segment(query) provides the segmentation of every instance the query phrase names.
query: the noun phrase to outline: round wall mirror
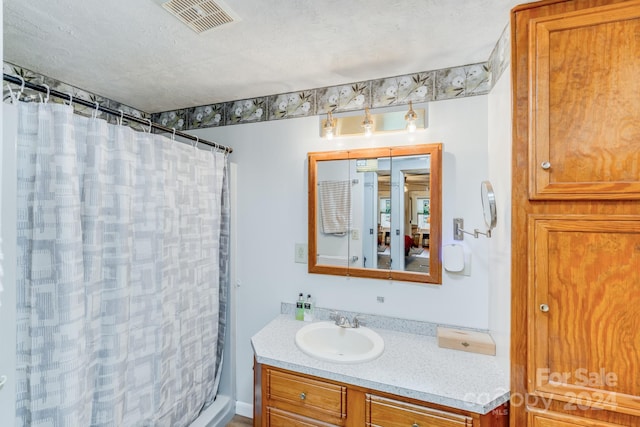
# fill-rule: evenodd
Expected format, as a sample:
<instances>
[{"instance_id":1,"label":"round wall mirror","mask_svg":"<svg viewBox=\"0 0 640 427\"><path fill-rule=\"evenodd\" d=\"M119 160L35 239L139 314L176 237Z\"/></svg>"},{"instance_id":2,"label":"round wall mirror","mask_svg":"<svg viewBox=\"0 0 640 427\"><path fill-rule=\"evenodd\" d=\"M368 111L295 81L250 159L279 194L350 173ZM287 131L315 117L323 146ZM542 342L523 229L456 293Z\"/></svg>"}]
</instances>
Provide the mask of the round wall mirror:
<instances>
[{"instance_id":1,"label":"round wall mirror","mask_svg":"<svg viewBox=\"0 0 640 427\"><path fill-rule=\"evenodd\" d=\"M484 219L487 226L489 230L493 229L496 225L497 219L497 214L496 207L495 196L492 185L489 181L483 181L481 184L481 196L483 208Z\"/></svg>"}]
</instances>

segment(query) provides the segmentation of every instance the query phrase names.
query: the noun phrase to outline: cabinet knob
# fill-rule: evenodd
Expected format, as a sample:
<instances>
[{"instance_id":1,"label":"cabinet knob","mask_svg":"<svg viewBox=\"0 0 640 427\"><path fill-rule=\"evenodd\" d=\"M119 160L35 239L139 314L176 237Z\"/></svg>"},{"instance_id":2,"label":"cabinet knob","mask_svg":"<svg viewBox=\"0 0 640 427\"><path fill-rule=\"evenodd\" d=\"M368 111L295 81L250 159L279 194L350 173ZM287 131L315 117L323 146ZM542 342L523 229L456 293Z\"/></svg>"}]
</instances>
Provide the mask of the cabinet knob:
<instances>
[{"instance_id":1,"label":"cabinet knob","mask_svg":"<svg viewBox=\"0 0 640 427\"><path fill-rule=\"evenodd\" d=\"M551 163L547 161L545 161L541 163L541 168L545 170L546 170L550 169L551 165Z\"/></svg>"},{"instance_id":2,"label":"cabinet knob","mask_svg":"<svg viewBox=\"0 0 640 427\"><path fill-rule=\"evenodd\" d=\"M412 427L418 427L420 426L416 423L414 423L413 422Z\"/></svg>"},{"instance_id":3,"label":"cabinet knob","mask_svg":"<svg viewBox=\"0 0 640 427\"><path fill-rule=\"evenodd\" d=\"M300 399L303 400L307 399L306 398L306 395L303 391L300 395Z\"/></svg>"},{"instance_id":4,"label":"cabinet knob","mask_svg":"<svg viewBox=\"0 0 640 427\"><path fill-rule=\"evenodd\" d=\"M549 306L546 304L541 304L539 308L540 308L540 311L544 312L546 312L544 313L549 312Z\"/></svg>"}]
</instances>

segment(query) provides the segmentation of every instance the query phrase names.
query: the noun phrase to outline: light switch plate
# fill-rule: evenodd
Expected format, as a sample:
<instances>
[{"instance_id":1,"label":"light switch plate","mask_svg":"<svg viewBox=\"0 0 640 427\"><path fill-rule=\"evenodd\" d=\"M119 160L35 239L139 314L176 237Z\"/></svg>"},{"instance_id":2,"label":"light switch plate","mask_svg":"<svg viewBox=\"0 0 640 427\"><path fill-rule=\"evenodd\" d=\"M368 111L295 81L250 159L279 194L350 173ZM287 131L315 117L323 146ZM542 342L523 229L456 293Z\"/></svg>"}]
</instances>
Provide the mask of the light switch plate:
<instances>
[{"instance_id":1,"label":"light switch plate","mask_svg":"<svg viewBox=\"0 0 640 427\"><path fill-rule=\"evenodd\" d=\"M298 263L302 263L306 264L308 261L308 249L307 244L300 243L296 243L295 246L295 262Z\"/></svg>"}]
</instances>

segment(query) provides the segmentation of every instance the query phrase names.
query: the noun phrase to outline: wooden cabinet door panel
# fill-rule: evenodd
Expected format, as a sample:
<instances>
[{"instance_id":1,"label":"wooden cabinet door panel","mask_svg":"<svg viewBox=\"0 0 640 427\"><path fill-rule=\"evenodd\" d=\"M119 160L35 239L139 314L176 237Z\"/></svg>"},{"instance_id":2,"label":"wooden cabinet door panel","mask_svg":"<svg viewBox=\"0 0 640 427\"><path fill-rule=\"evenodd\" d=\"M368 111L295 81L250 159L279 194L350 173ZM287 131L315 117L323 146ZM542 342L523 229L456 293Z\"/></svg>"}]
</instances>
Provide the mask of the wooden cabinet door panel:
<instances>
[{"instance_id":1,"label":"wooden cabinet door panel","mask_svg":"<svg viewBox=\"0 0 640 427\"><path fill-rule=\"evenodd\" d=\"M624 427L623 425L600 421L591 420L586 418L573 416L565 414L538 410L529 410L529 425L532 427Z\"/></svg>"},{"instance_id":2,"label":"wooden cabinet door panel","mask_svg":"<svg viewBox=\"0 0 640 427\"><path fill-rule=\"evenodd\" d=\"M571 216L531 215L530 220L530 263L529 280L531 284L530 309L529 391L535 394L563 401L576 406L589 406L640 416L640 216L599 216L577 215Z\"/></svg>"},{"instance_id":3,"label":"wooden cabinet door panel","mask_svg":"<svg viewBox=\"0 0 640 427\"><path fill-rule=\"evenodd\" d=\"M408 427L412 426L427 427L471 427L474 421L470 417L447 412L382 397L368 394L366 398L366 427Z\"/></svg>"},{"instance_id":4,"label":"wooden cabinet door panel","mask_svg":"<svg viewBox=\"0 0 640 427\"><path fill-rule=\"evenodd\" d=\"M640 79L637 74L640 67L640 1L632 1L623 3L533 19L529 26L530 132L530 175L529 194L531 199L640 199Z\"/></svg>"}]
</instances>

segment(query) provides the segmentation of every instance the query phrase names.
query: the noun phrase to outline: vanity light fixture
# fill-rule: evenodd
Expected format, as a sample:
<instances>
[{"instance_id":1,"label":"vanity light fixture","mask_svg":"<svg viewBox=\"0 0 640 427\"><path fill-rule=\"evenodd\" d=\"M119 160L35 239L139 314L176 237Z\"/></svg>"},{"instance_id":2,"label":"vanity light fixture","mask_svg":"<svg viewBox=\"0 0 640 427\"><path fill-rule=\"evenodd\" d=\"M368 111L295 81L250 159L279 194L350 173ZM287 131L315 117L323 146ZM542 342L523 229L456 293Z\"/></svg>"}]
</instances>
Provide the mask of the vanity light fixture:
<instances>
[{"instance_id":1,"label":"vanity light fixture","mask_svg":"<svg viewBox=\"0 0 640 427\"><path fill-rule=\"evenodd\" d=\"M329 110L329 112L327 112L327 118L323 126L324 133L325 137L329 140L333 139L336 125L336 119L332 118L332 114Z\"/></svg>"},{"instance_id":2,"label":"vanity light fixture","mask_svg":"<svg viewBox=\"0 0 640 427\"><path fill-rule=\"evenodd\" d=\"M365 107L365 117L363 121L362 122L362 126L364 129L364 133L365 137L369 137L372 135L373 131L373 127L374 123L371 117L370 111L368 107Z\"/></svg>"},{"instance_id":3,"label":"vanity light fixture","mask_svg":"<svg viewBox=\"0 0 640 427\"><path fill-rule=\"evenodd\" d=\"M416 122L418 118L416 113L415 112L412 107L412 101L409 101L409 109L404 118L407 123L407 124L406 128L408 132L415 132L416 128Z\"/></svg>"},{"instance_id":4,"label":"vanity light fixture","mask_svg":"<svg viewBox=\"0 0 640 427\"><path fill-rule=\"evenodd\" d=\"M318 115L319 133L320 137L328 140L331 139L349 137L369 137L374 134L383 134L393 132L411 132L426 129L426 113L424 109L416 108L415 110L410 102L408 111L400 108L395 111L388 111L372 112L369 107L364 107L364 118L361 111L352 113L346 112L338 112L339 117L334 117L332 111L324 111ZM325 112L327 116L324 117Z\"/></svg>"}]
</instances>

